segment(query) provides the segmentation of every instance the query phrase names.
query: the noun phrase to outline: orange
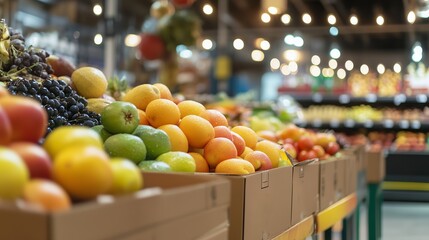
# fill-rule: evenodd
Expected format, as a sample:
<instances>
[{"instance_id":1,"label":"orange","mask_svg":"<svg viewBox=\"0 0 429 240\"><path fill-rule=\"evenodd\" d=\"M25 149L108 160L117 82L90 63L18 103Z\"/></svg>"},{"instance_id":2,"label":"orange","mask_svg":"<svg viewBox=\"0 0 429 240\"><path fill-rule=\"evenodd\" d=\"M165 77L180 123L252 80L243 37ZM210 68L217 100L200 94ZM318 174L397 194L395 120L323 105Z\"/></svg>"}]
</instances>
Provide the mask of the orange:
<instances>
[{"instance_id":1,"label":"orange","mask_svg":"<svg viewBox=\"0 0 429 240\"><path fill-rule=\"evenodd\" d=\"M181 129L187 138L190 146L196 148L203 148L207 143L209 141L214 138L215 132L213 126L205 119L201 117L194 115L189 115L181 119L179 125L180 129Z\"/></svg>"},{"instance_id":2,"label":"orange","mask_svg":"<svg viewBox=\"0 0 429 240\"><path fill-rule=\"evenodd\" d=\"M270 141L268 140L262 140L256 144L255 150L257 150L265 153L270 158L272 165L273 169L274 168L278 167L279 162L281 149L281 145L278 144Z\"/></svg>"},{"instance_id":3,"label":"orange","mask_svg":"<svg viewBox=\"0 0 429 240\"><path fill-rule=\"evenodd\" d=\"M144 110L146 110L147 105L152 101L160 98L160 93L159 89L154 86L150 84L143 84L138 86L137 86L128 91L123 97L122 100L125 101L132 103L139 109Z\"/></svg>"},{"instance_id":4,"label":"orange","mask_svg":"<svg viewBox=\"0 0 429 240\"><path fill-rule=\"evenodd\" d=\"M181 129L176 125L170 124L169 124L161 126L157 129L163 130L169 137L169 138L171 145L171 151L175 151L188 152L189 149L188 145L188 141L185 135Z\"/></svg>"},{"instance_id":5,"label":"orange","mask_svg":"<svg viewBox=\"0 0 429 240\"><path fill-rule=\"evenodd\" d=\"M217 165L215 171L216 173L237 174L241 175L242 174L248 174L256 172L255 171L253 165L249 162L245 160L237 158L233 158L221 162Z\"/></svg>"},{"instance_id":6,"label":"orange","mask_svg":"<svg viewBox=\"0 0 429 240\"><path fill-rule=\"evenodd\" d=\"M100 194L105 194L111 187L114 179L113 170L108 155L102 150L93 146L79 147L70 147L60 153L55 159L53 169L54 180L62 186L72 197L80 199L91 199L96 197Z\"/></svg>"},{"instance_id":7,"label":"orange","mask_svg":"<svg viewBox=\"0 0 429 240\"><path fill-rule=\"evenodd\" d=\"M165 99L167 99L173 101L174 99L170 90L167 86L161 83L156 83L152 85L157 88L159 90L160 94L160 98Z\"/></svg>"},{"instance_id":8,"label":"orange","mask_svg":"<svg viewBox=\"0 0 429 240\"><path fill-rule=\"evenodd\" d=\"M204 111L207 109L200 103L192 100L185 100L177 104L181 113L181 116L182 118L189 115L199 115Z\"/></svg>"},{"instance_id":9,"label":"orange","mask_svg":"<svg viewBox=\"0 0 429 240\"><path fill-rule=\"evenodd\" d=\"M102 96L106 92L108 84L107 80L103 72L96 68L90 67L82 67L73 71L71 78L72 83L78 94L86 98L98 98Z\"/></svg>"},{"instance_id":10,"label":"orange","mask_svg":"<svg viewBox=\"0 0 429 240\"><path fill-rule=\"evenodd\" d=\"M209 172L209 168L208 164L206 160L201 154L194 152L189 152L189 153L193 158L195 161L196 167L196 171L194 172Z\"/></svg>"},{"instance_id":11,"label":"orange","mask_svg":"<svg viewBox=\"0 0 429 240\"><path fill-rule=\"evenodd\" d=\"M139 125L149 125L149 122L146 115L145 111L138 109L139 121Z\"/></svg>"},{"instance_id":12,"label":"orange","mask_svg":"<svg viewBox=\"0 0 429 240\"><path fill-rule=\"evenodd\" d=\"M242 137L244 139L246 146L252 149L255 149L256 144L258 140L258 137L254 130L251 129L251 128L244 126L236 126L231 129L231 131L236 133Z\"/></svg>"},{"instance_id":13,"label":"orange","mask_svg":"<svg viewBox=\"0 0 429 240\"><path fill-rule=\"evenodd\" d=\"M24 194L23 194L25 201L38 206L43 208L43 209L51 212L67 210L71 208L71 201L69 196L63 188L56 183L48 180L40 179L34 179L27 183L24 189Z\"/></svg>"},{"instance_id":14,"label":"orange","mask_svg":"<svg viewBox=\"0 0 429 240\"><path fill-rule=\"evenodd\" d=\"M147 106L146 111L146 115L149 122L152 126L156 128L168 124L177 124L180 119L180 111L177 105L173 101L166 99L157 99L150 102Z\"/></svg>"},{"instance_id":15,"label":"orange","mask_svg":"<svg viewBox=\"0 0 429 240\"><path fill-rule=\"evenodd\" d=\"M202 112L201 112L199 116L203 117L211 123L213 127L220 126L228 126L228 122L225 116L220 112L217 110L209 109Z\"/></svg>"}]
</instances>

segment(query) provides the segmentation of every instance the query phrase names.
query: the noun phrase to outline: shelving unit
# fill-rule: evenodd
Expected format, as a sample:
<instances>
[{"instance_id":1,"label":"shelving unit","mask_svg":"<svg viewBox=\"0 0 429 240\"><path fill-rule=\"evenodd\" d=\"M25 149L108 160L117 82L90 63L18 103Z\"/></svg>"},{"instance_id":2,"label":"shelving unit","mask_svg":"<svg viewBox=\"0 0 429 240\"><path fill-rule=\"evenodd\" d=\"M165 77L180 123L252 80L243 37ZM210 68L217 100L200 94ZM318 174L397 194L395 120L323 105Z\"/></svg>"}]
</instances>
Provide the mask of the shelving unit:
<instances>
[{"instance_id":1,"label":"shelving unit","mask_svg":"<svg viewBox=\"0 0 429 240\"><path fill-rule=\"evenodd\" d=\"M429 201L429 151L394 151L388 150L386 153L386 183L383 187L384 199L394 200ZM332 105L348 107L362 105L369 105L375 108L389 107L403 109L422 109L428 106L428 95L422 94L414 96L407 96L404 94L399 94L392 97L378 97L377 95L371 94L365 97L354 97L348 94L326 95L317 93L313 94L296 94L283 92L282 94L286 94L292 97L304 108L317 105ZM395 121L391 119L385 119L379 122L370 120L362 122L358 122L352 119L346 119L342 121L334 120L328 122L315 119L317 120L307 121L296 120L295 125L302 127L323 130L331 129L340 132L361 132L374 131L397 132L401 131L422 132L429 132L429 121L409 120L403 120Z\"/></svg>"}]
</instances>

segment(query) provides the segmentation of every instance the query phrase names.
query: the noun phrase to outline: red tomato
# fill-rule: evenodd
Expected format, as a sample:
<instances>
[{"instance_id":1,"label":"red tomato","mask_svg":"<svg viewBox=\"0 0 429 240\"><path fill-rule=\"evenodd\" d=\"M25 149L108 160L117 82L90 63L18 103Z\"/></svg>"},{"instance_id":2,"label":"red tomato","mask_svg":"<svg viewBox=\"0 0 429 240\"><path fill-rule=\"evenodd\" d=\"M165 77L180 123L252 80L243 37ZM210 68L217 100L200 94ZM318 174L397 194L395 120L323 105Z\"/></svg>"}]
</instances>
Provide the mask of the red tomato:
<instances>
[{"instance_id":1,"label":"red tomato","mask_svg":"<svg viewBox=\"0 0 429 240\"><path fill-rule=\"evenodd\" d=\"M322 158L325 154L325 150L320 145L317 145L313 146L312 150L316 152L316 154L319 159Z\"/></svg>"},{"instance_id":2,"label":"red tomato","mask_svg":"<svg viewBox=\"0 0 429 240\"><path fill-rule=\"evenodd\" d=\"M306 159L313 159L318 158L317 153L313 150L311 150L307 152L307 156L308 158Z\"/></svg>"},{"instance_id":3,"label":"red tomato","mask_svg":"<svg viewBox=\"0 0 429 240\"><path fill-rule=\"evenodd\" d=\"M297 159L299 162L304 161L308 159L308 151L304 150L303 150L299 152L298 155Z\"/></svg>"},{"instance_id":4,"label":"red tomato","mask_svg":"<svg viewBox=\"0 0 429 240\"><path fill-rule=\"evenodd\" d=\"M313 139L307 136L302 136L298 141L298 146L300 150L311 150L313 148L314 144L314 143Z\"/></svg>"},{"instance_id":5,"label":"red tomato","mask_svg":"<svg viewBox=\"0 0 429 240\"><path fill-rule=\"evenodd\" d=\"M331 154L329 155L333 155L335 154L339 151L340 147L339 147L338 143L334 142L330 142L327 147L326 149L326 153Z\"/></svg>"}]
</instances>

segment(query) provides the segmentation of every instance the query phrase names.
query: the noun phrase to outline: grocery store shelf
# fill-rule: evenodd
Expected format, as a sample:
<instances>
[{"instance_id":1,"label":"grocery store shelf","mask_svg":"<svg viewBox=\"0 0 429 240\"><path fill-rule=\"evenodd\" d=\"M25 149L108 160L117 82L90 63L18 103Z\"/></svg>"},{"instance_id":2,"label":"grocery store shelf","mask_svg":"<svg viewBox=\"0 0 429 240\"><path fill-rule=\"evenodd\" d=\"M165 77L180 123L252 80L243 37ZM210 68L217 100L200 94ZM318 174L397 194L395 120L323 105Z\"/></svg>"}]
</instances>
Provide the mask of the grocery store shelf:
<instances>
[{"instance_id":1,"label":"grocery store shelf","mask_svg":"<svg viewBox=\"0 0 429 240\"><path fill-rule=\"evenodd\" d=\"M330 95L326 95L318 93L310 94L297 94L284 92L280 92L280 94L288 95L294 98L298 102L305 107L311 105L329 104L338 105L343 105L348 106L365 104L370 105L382 105L384 106L389 105L394 106L409 105L411 104L415 107L419 106L424 107L428 101L428 96L424 94L420 94L415 96L407 96L404 94L398 94L392 97L380 97L374 94L370 94L365 97L354 97L348 94Z\"/></svg>"},{"instance_id":2,"label":"grocery store shelf","mask_svg":"<svg viewBox=\"0 0 429 240\"><path fill-rule=\"evenodd\" d=\"M349 215L353 212L357 205L357 197L356 193L352 193L329 207L316 215L316 225L317 227L316 232L321 233L332 227L335 224Z\"/></svg>"},{"instance_id":3,"label":"grocery store shelf","mask_svg":"<svg viewBox=\"0 0 429 240\"><path fill-rule=\"evenodd\" d=\"M299 120L295 121L295 125L302 127L314 128L323 129L352 129L361 128L377 130L378 129L389 130L414 130L425 131L429 130L429 122L423 122L416 120L409 121L409 120L394 121L389 119L384 120L380 122L375 122L371 120L368 120L364 122L358 122L352 119L347 119L343 121L334 120L327 122L319 120L309 121L303 121Z\"/></svg>"},{"instance_id":4,"label":"grocery store shelf","mask_svg":"<svg viewBox=\"0 0 429 240\"><path fill-rule=\"evenodd\" d=\"M275 240L291 240L305 239L313 234L314 230L314 218L315 217L311 216L303 220L278 236L272 239Z\"/></svg>"},{"instance_id":5,"label":"grocery store shelf","mask_svg":"<svg viewBox=\"0 0 429 240\"><path fill-rule=\"evenodd\" d=\"M382 186L383 188L383 190L390 190L409 191L429 191L429 183L419 182L408 182L390 181L385 181Z\"/></svg>"}]
</instances>

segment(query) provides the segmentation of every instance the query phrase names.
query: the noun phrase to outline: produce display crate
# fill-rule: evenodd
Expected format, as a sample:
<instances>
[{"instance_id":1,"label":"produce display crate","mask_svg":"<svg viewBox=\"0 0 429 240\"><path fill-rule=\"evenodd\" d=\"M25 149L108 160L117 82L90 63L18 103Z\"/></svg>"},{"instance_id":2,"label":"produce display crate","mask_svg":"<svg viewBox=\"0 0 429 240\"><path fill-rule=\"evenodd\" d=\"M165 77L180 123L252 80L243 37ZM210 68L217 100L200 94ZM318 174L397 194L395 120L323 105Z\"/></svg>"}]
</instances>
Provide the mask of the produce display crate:
<instances>
[{"instance_id":1,"label":"produce display crate","mask_svg":"<svg viewBox=\"0 0 429 240\"><path fill-rule=\"evenodd\" d=\"M383 181L385 177L385 170L386 166L384 153L382 151L376 152L371 151L367 151L365 154L365 158L367 166L367 173L366 178L368 183L379 183Z\"/></svg>"},{"instance_id":2,"label":"produce display crate","mask_svg":"<svg viewBox=\"0 0 429 240\"><path fill-rule=\"evenodd\" d=\"M230 183L226 179L215 176L203 176L194 174L156 173L144 172L145 189L132 195L116 197L105 196L99 197L98 201L86 202L77 204L69 211L54 213L44 213L18 209L0 205L0 239L64 240L128 239L166 239L223 239L228 231L228 211L230 203Z\"/></svg>"},{"instance_id":3,"label":"produce display crate","mask_svg":"<svg viewBox=\"0 0 429 240\"><path fill-rule=\"evenodd\" d=\"M358 162L356 153L352 151L346 152L348 151L344 151L342 155L345 161L345 169L344 173L345 185L345 196L349 195L356 192L358 184L358 171L356 171Z\"/></svg>"},{"instance_id":4,"label":"produce display crate","mask_svg":"<svg viewBox=\"0 0 429 240\"><path fill-rule=\"evenodd\" d=\"M346 163L343 157L332 157L326 160L320 161L319 166L320 171L319 188L319 212L325 209L341 199L345 196L345 190L346 186L345 179Z\"/></svg>"},{"instance_id":5,"label":"produce display crate","mask_svg":"<svg viewBox=\"0 0 429 240\"><path fill-rule=\"evenodd\" d=\"M271 239L291 227L292 195L292 175L293 167L287 166L253 173L246 175L222 175L231 182L230 232L229 238L234 240L243 239L249 240L256 239Z\"/></svg>"}]
</instances>

